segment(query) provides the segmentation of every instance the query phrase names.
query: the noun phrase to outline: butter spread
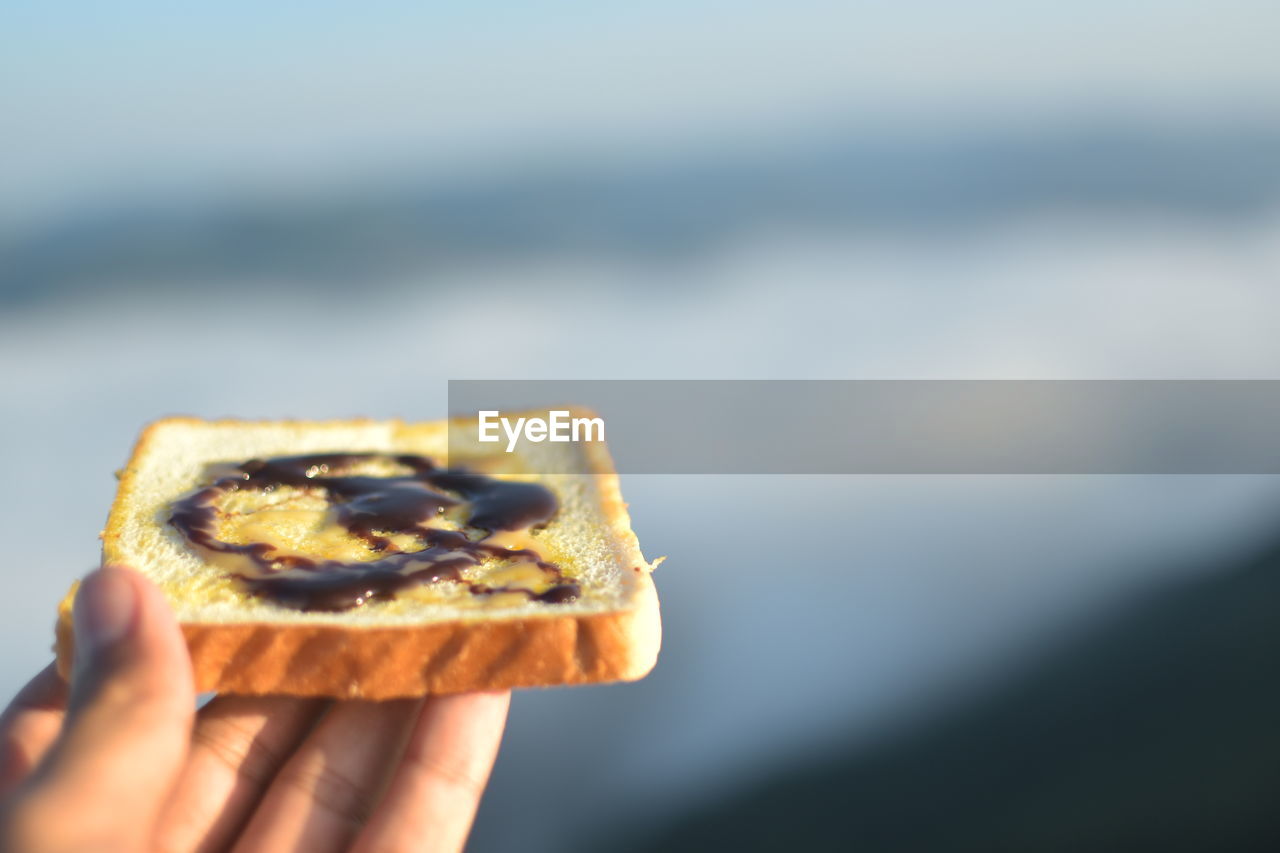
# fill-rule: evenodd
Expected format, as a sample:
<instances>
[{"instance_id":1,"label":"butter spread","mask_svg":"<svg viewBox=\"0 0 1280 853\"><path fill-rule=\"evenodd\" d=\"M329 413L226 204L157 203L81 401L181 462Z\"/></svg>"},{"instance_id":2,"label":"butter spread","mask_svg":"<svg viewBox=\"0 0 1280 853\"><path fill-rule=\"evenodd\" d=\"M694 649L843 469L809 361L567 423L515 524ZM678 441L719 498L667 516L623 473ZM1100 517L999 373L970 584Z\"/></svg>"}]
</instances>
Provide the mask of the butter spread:
<instances>
[{"instance_id":1,"label":"butter spread","mask_svg":"<svg viewBox=\"0 0 1280 853\"><path fill-rule=\"evenodd\" d=\"M437 468L430 459L413 454L327 453L252 460L210 472L210 481L174 503L169 521L199 553L237 577L251 593L294 609L338 611L389 598L413 586L438 583L464 583L474 596L522 595L529 599L554 604L577 600L581 588L542 553L534 533L558 512L556 495L540 484L495 478L466 470Z\"/></svg>"}]
</instances>

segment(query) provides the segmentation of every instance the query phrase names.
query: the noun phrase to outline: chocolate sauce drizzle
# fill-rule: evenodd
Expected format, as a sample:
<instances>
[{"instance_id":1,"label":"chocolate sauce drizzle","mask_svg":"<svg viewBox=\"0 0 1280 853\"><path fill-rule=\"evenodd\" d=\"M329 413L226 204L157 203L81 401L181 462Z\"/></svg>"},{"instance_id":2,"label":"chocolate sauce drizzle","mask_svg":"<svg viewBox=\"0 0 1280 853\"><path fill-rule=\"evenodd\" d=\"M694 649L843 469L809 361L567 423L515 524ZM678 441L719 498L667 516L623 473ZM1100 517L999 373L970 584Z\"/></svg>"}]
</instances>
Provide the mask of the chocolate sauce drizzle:
<instances>
[{"instance_id":1,"label":"chocolate sauce drizzle","mask_svg":"<svg viewBox=\"0 0 1280 853\"><path fill-rule=\"evenodd\" d=\"M467 584L474 595L518 591L537 601L560 604L578 599L580 586L564 578L558 566L545 561L532 549L510 549L488 544L483 540L492 533L543 526L559 509L554 494L539 484L505 481L462 470L440 469L423 456L367 453L328 453L249 460L175 503L169 520L194 546L247 559L254 571L237 575L252 593L299 610L338 611L393 597L399 590L422 583L463 582L462 570L491 558L522 559L536 564L554 584L541 594L519 587ZM323 490L336 510L338 524L380 553L393 545L385 534L410 534L423 543L422 551L392 553L366 563L318 559L276 553L277 547L267 542L236 544L219 539L216 533L220 499L230 492L248 490L268 492L282 486ZM424 527L426 522L452 507L462 506L462 525L485 531L485 536L473 541L465 532ZM343 475L359 463L375 459L390 460L412 471L408 475L383 477Z\"/></svg>"}]
</instances>

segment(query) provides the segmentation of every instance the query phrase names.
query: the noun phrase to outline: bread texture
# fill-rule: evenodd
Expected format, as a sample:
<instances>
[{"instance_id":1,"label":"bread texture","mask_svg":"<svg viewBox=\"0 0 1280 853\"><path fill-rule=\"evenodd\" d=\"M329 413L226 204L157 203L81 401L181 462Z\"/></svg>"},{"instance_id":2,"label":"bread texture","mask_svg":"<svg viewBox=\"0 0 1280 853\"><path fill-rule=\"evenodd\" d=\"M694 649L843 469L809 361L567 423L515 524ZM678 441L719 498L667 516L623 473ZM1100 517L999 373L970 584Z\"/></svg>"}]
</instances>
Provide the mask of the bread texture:
<instances>
[{"instance_id":1,"label":"bread texture","mask_svg":"<svg viewBox=\"0 0 1280 853\"><path fill-rule=\"evenodd\" d=\"M281 456L330 452L422 455L446 465L485 463L486 459L448 460L450 421L250 421L167 418L145 428L124 471L103 535L103 562L139 570L160 587L171 604L190 648L197 690L237 694L276 694L381 699L482 690L634 680L645 676L656 662L661 634L658 600L649 564L641 554L607 449L601 441L536 445L517 459L492 449L498 477L537 482L553 492L560 506L554 518L537 532L538 542L582 589L577 601L550 603L519 595L474 596L462 585L440 581L394 597L335 612L298 610L248 592L236 577L207 561L168 521L174 502L208 482L210 466ZM59 669L69 673L75 643L71 617L75 587L58 608L57 645Z\"/></svg>"}]
</instances>

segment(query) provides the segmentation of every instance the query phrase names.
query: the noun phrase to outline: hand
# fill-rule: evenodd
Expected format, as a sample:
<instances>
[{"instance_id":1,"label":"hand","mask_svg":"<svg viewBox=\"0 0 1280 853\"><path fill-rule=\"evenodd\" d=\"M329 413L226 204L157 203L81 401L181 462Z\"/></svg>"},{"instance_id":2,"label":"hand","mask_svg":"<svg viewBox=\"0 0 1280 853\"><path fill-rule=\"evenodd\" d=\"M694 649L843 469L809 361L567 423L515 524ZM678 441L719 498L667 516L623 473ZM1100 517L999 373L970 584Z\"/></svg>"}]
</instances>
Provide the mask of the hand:
<instances>
[{"instance_id":1,"label":"hand","mask_svg":"<svg viewBox=\"0 0 1280 853\"><path fill-rule=\"evenodd\" d=\"M82 585L73 611L78 647L70 692L50 664L20 692L0 720L0 849L11 851L259 850L458 851L463 846L497 752L509 704L509 693L482 693L385 702L330 702L288 697L217 697L196 713L190 664L183 637L161 593L138 572L107 567L90 575Z\"/></svg>"}]
</instances>

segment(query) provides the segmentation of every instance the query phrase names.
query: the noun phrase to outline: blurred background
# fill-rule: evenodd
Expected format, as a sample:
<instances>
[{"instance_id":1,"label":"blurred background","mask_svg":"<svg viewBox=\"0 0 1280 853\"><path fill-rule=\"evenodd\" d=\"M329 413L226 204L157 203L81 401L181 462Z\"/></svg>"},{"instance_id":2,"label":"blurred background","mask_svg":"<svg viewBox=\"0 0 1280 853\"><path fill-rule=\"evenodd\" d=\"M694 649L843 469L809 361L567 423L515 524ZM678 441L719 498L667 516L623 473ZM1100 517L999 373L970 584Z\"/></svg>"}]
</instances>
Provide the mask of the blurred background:
<instances>
[{"instance_id":1,"label":"blurred background","mask_svg":"<svg viewBox=\"0 0 1280 853\"><path fill-rule=\"evenodd\" d=\"M154 2L0 7L0 456L3 472L0 692L9 695L49 658L55 603L92 564L114 481L141 424L168 413L248 417L443 416L447 378L1280 378L1280 6L1248 0L837 3L692 0L683 3L257 4L231 0L201 9ZM780 849L941 850L1266 850L1280 843L1280 697L1275 678L1280 652L1280 482L1271 477L631 477L622 483L647 556L670 556L657 574L667 634L658 670L639 684L521 693L473 839L473 851Z\"/></svg>"}]
</instances>

